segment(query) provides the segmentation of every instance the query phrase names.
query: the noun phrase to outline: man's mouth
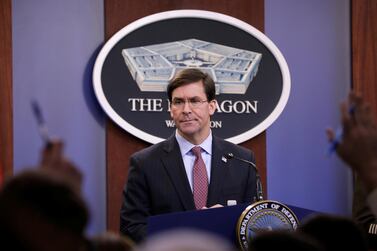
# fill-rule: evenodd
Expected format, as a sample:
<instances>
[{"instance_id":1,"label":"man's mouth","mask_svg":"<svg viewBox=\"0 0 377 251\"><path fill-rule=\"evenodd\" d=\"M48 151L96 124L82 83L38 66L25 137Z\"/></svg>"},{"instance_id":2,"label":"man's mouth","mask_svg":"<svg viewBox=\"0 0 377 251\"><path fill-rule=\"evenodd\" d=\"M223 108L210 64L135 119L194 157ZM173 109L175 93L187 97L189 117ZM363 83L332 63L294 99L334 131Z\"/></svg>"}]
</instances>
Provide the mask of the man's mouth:
<instances>
[{"instance_id":1,"label":"man's mouth","mask_svg":"<svg viewBox=\"0 0 377 251\"><path fill-rule=\"evenodd\" d=\"M184 119L186 120L181 120L181 123L186 123L193 122L196 120L194 119Z\"/></svg>"}]
</instances>

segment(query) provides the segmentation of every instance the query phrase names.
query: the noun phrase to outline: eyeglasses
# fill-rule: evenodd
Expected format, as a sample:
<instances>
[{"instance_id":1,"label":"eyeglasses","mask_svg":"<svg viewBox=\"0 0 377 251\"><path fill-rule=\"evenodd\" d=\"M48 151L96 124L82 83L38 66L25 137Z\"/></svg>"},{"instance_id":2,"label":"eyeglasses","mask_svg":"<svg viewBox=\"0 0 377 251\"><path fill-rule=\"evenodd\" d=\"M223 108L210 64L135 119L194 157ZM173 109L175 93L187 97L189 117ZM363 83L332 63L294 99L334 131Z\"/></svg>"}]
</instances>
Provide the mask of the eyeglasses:
<instances>
[{"instance_id":1,"label":"eyeglasses","mask_svg":"<svg viewBox=\"0 0 377 251\"><path fill-rule=\"evenodd\" d=\"M208 100L201 100L197 98L193 98L185 100L177 98L172 100L172 105L177 108L181 108L180 109L184 107L187 102L191 108L196 108L200 107L203 103L208 102Z\"/></svg>"}]
</instances>

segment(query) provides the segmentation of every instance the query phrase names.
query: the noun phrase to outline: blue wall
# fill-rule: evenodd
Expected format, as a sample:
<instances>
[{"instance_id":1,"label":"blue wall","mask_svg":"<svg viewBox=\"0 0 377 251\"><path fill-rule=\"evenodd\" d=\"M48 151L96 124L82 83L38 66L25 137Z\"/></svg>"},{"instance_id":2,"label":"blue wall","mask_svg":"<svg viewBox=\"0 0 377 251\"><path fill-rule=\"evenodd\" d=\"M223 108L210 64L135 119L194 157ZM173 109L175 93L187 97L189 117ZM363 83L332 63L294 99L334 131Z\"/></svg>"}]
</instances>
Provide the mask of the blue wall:
<instances>
[{"instance_id":1,"label":"blue wall","mask_svg":"<svg viewBox=\"0 0 377 251\"><path fill-rule=\"evenodd\" d=\"M35 97L42 106L51 134L64 139L66 143L66 153L80 168L85 175L84 186L84 195L91 209L92 220L88 232L96 234L105 230L106 209L105 140L104 115L95 99L91 84L91 71L96 54L104 39L104 20L103 0L67 0L63 1L39 0L29 1L13 0L13 45L14 155L15 173L37 163L42 142L37 132L37 128L30 107L30 100ZM338 104L345 97L350 85L350 32L349 1L339 0L334 1L320 0L303 1L299 0L265 0L265 32L275 43L285 56L291 71L292 83L291 96L285 109L280 117L267 131L267 153L268 195L270 199L279 200L285 203L322 211L343 214L350 213L350 173L335 156L328 158L326 154L327 145L324 130L327 126L337 126L339 117Z\"/></svg>"},{"instance_id":2,"label":"blue wall","mask_svg":"<svg viewBox=\"0 0 377 251\"><path fill-rule=\"evenodd\" d=\"M36 98L42 107L51 135L62 138L66 143L66 153L81 169L85 177L84 184L84 196L90 207L92 220L88 232L93 233L101 232L106 228L105 221L105 192L105 139L104 116L95 99L92 87L91 77L92 67L97 50L104 40L104 31L103 0L67 0L61 1L39 0L30 1L14 0L12 4L13 14L13 73L14 127L14 157L15 173L28 166L35 165L39 158L39 154L42 144L30 107L30 99Z\"/></svg>"},{"instance_id":3,"label":"blue wall","mask_svg":"<svg viewBox=\"0 0 377 251\"><path fill-rule=\"evenodd\" d=\"M285 57L290 68L292 81L291 95L287 105L281 116L267 131L267 158L268 194L270 199L275 199L290 204L321 211L345 214L350 213L351 195L351 179L349 170L335 156L327 157L328 146L325 134L325 128L330 126L337 127L340 116L338 111L340 101L345 98L350 86L350 7L349 1L339 0L333 1L265 0L265 33L274 41Z\"/></svg>"}]
</instances>

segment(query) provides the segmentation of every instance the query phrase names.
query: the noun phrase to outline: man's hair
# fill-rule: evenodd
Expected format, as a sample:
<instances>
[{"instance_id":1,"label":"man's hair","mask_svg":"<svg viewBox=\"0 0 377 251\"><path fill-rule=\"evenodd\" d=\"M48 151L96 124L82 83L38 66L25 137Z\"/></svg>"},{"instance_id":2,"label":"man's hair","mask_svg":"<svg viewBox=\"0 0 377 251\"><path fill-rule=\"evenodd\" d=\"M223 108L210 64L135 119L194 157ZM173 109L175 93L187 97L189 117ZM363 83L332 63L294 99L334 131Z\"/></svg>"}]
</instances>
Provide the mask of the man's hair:
<instances>
[{"instance_id":1,"label":"man's hair","mask_svg":"<svg viewBox=\"0 0 377 251\"><path fill-rule=\"evenodd\" d=\"M367 250L367 243L362 231L356 223L350 219L345 217L339 216L330 215L322 214L318 214L308 218L302 223L298 229L298 231L311 237L315 239L322 244L325 250Z\"/></svg>"},{"instance_id":2,"label":"man's hair","mask_svg":"<svg viewBox=\"0 0 377 251\"><path fill-rule=\"evenodd\" d=\"M297 232L288 231L280 230L276 230L272 231L268 231L259 233L254 237L251 238L248 246L248 250L251 251L277 250L304 251L323 251L322 245L315 240L305 235L302 235Z\"/></svg>"},{"instance_id":3,"label":"man's hair","mask_svg":"<svg viewBox=\"0 0 377 251\"><path fill-rule=\"evenodd\" d=\"M215 99L215 84L212 78L206 73L205 73L198 69L194 68L187 68L178 72L175 76L169 83L167 87L167 92L169 100L170 101L172 101L172 94L175 89L182 86L190 84L195 82L202 81L203 85L206 95L208 101L211 101Z\"/></svg>"},{"instance_id":4,"label":"man's hair","mask_svg":"<svg viewBox=\"0 0 377 251\"><path fill-rule=\"evenodd\" d=\"M13 177L9 180L5 184L0 192L0 212L3 216L0 216L0 222L9 220L11 225L13 220L21 215L15 215L16 211L15 208L20 207L24 210L44 219L49 223L77 234L83 233L89 218L87 207L82 197L63 180L54 176L47 172L39 170L27 170ZM6 220L4 215L8 215ZM28 224L27 219L24 224Z\"/></svg>"}]
</instances>

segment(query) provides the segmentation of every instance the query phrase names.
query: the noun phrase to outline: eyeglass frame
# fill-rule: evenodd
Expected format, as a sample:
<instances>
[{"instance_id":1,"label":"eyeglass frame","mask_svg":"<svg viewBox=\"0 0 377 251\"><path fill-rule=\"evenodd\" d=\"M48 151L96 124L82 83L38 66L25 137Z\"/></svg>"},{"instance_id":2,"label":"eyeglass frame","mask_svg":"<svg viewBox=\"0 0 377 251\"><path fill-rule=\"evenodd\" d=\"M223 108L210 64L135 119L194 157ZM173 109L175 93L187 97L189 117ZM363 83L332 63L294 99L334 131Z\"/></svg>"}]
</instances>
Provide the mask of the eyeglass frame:
<instances>
[{"instance_id":1,"label":"eyeglass frame","mask_svg":"<svg viewBox=\"0 0 377 251\"><path fill-rule=\"evenodd\" d=\"M192 97L194 98L186 99L174 98L171 102L171 104L173 107L181 109L184 108L185 104L188 103L189 107L192 108L199 108L202 104L206 102L211 102L208 100L200 100L200 99L196 97ZM176 103L179 102L181 103Z\"/></svg>"}]
</instances>

